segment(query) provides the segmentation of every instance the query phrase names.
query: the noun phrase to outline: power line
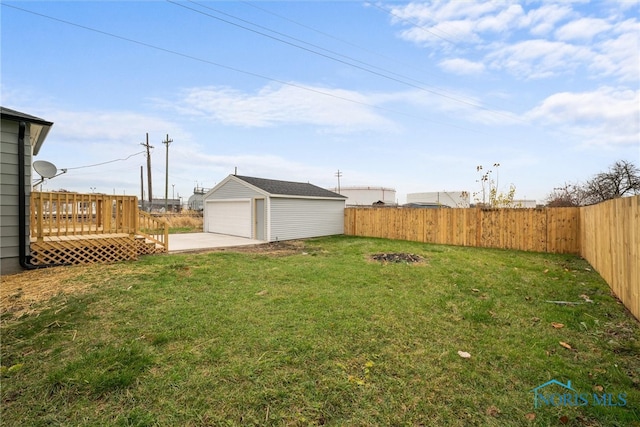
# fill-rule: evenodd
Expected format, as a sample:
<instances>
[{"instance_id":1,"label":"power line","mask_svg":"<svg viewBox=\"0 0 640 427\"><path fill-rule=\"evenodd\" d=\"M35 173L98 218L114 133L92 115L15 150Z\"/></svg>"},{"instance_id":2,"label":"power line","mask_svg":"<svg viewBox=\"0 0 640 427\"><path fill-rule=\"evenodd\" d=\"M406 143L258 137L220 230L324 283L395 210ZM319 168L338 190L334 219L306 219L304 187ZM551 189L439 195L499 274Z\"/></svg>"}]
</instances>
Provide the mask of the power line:
<instances>
[{"instance_id":1,"label":"power line","mask_svg":"<svg viewBox=\"0 0 640 427\"><path fill-rule=\"evenodd\" d=\"M246 1L241 2L263 12L299 26L345 44L356 48L402 66L414 69L422 74L434 76L436 75L433 73L415 66L413 64L390 57L377 51L373 51L367 48L343 39L308 25L292 19ZM526 121L516 117L494 110L502 107L493 104L484 102L480 104L475 103L472 98L466 97L441 87L425 83L416 79L387 70L391 74L396 75L417 83L435 88L442 93L449 94L456 99L465 100L471 100L471 105L484 109L495 114L504 116L525 123ZM371 3L367 3L367 5L376 7L386 13L414 26L418 27L427 32L431 31L414 22L399 16L390 11L385 9L378 5ZM455 37L441 29L437 30L451 37ZM369 64L371 67L384 70L385 69ZM454 44L451 40L446 39L444 40ZM359 63L363 62L350 58ZM349 58L347 55L339 55ZM234 16L228 14L224 14L228 16Z\"/></svg>"},{"instance_id":2,"label":"power line","mask_svg":"<svg viewBox=\"0 0 640 427\"><path fill-rule=\"evenodd\" d=\"M329 33L279 14L247 1L241 1L242 3L259 10L265 13L276 17L326 37L363 51L375 56L377 56L393 63L396 63L403 66L411 68L424 74L435 75L423 69L419 68L408 62L399 60L383 54L378 51L372 50L347 40L341 38ZM446 89L438 88L444 92L448 92ZM418 81L412 79L409 80Z\"/></svg>"},{"instance_id":3,"label":"power line","mask_svg":"<svg viewBox=\"0 0 640 427\"><path fill-rule=\"evenodd\" d=\"M303 40L238 17L215 8L197 2L193 0L188 0L189 2L210 10L256 27L273 33L337 56L381 71L419 83L424 85L425 83L406 76L372 64L359 60L351 56L346 55ZM332 60L370 72L369 70L359 67L347 62L295 44L261 32L246 27L204 12L194 9L173 1L167 0L167 2L204 15L211 18L272 39L279 42L319 55ZM318 30L313 30L348 44L350 43L329 35ZM392 58L386 57L384 58L396 62ZM307 28L311 28L302 24L297 24ZM389 77L380 74L378 75L387 78ZM259 8L258 9L265 11L265 9Z\"/></svg>"},{"instance_id":4,"label":"power line","mask_svg":"<svg viewBox=\"0 0 640 427\"><path fill-rule=\"evenodd\" d=\"M479 130L431 119L425 117L394 110L376 105L370 104L309 87L266 76L261 74L237 68L194 56L133 39L90 27L40 13L5 3L1 3L1 5L65 24L135 44L145 47L218 67L239 73L307 91L352 103L403 116L417 119L432 123L435 123L464 130L481 133Z\"/></svg>"},{"instance_id":5,"label":"power line","mask_svg":"<svg viewBox=\"0 0 640 427\"><path fill-rule=\"evenodd\" d=\"M65 169L70 170L74 170L78 169L94 167L103 165L116 162L119 161L125 161L132 157L136 155L143 154L146 152L144 151L140 151L142 152L135 153L130 155L125 158L120 159L116 159L104 162L84 166L74 167L65 168Z\"/></svg>"},{"instance_id":6,"label":"power line","mask_svg":"<svg viewBox=\"0 0 640 427\"><path fill-rule=\"evenodd\" d=\"M424 83L390 71L338 53L270 29L213 8L209 6L202 5L192 0L189 0L189 2L224 15L231 17L240 21L248 23L257 27L325 51L330 53L364 65L365 66L358 65L314 50L250 28L202 11L171 0L166 0L167 2L186 9L220 21L274 40L320 56L352 67L386 79L454 101L487 111L491 113L512 118L512 116L492 109L471 101L465 100L455 96L444 94L436 90L424 87ZM366 67L369 67L410 80L420 84L415 84L374 70Z\"/></svg>"}]
</instances>

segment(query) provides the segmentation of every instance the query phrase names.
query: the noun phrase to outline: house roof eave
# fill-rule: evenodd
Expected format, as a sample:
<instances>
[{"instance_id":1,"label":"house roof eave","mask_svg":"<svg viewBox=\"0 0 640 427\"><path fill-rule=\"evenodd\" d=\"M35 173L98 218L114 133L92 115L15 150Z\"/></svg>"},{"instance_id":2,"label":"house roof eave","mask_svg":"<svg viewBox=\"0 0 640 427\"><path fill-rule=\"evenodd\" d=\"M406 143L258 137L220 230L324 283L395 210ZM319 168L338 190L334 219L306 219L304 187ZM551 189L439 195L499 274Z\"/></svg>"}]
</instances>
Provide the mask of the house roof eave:
<instances>
[{"instance_id":1,"label":"house roof eave","mask_svg":"<svg viewBox=\"0 0 640 427\"><path fill-rule=\"evenodd\" d=\"M54 122L50 122L35 116L24 113L4 107L0 107L0 117L4 120L29 123L30 127L30 142L33 148L33 154L37 155L45 140Z\"/></svg>"}]
</instances>

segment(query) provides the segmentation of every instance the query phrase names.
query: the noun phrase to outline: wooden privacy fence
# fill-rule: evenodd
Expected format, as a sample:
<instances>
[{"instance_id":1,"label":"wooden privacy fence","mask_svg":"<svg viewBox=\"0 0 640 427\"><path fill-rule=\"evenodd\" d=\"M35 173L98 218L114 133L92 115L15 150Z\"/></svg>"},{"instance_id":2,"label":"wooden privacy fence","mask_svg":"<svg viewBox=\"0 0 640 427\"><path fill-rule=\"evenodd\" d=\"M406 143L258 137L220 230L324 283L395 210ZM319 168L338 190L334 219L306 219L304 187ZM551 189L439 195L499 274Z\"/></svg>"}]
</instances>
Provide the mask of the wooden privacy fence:
<instances>
[{"instance_id":1,"label":"wooden privacy fence","mask_svg":"<svg viewBox=\"0 0 640 427\"><path fill-rule=\"evenodd\" d=\"M640 195L636 196L617 199L594 205L580 208L581 236L581 254L599 273L610 286L612 290L636 318L640 320Z\"/></svg>"},{"instance_id":2,"label":"wooden privacy fence","mask_svg":"<svg viewBox=\"0 0 640 427\"><path fill-rule=\"evenodd\" d=\"M580 215L579 208L514 209L484 209L476 208L460 209L390 208L346 208L345 213L345 235L376 237L443 244L560 253L580 254Z\"/></svg>"}]
</instances>

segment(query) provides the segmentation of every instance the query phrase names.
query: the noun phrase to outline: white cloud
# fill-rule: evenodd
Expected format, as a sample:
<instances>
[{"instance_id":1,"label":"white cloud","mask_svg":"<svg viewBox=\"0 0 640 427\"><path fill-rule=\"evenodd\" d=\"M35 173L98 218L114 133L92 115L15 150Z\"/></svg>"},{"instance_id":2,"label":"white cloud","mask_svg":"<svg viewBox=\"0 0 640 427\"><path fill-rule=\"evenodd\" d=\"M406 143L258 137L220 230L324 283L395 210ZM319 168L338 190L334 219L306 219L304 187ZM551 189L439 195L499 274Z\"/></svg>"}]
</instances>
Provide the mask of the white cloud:
<instances>
[{"instance_id":1,"label":"white cloud","mask_svg":"<svg viewBox=\"0 0 640 427\"><path fill-rule=\"evenodd\" d=\"M80 141L89 144L99 141L124 142L129 143L143 141L147 132L153 133L157 136L167 134L184 136L184 131L176 124L159 117L126 111L103 111L83 112L53 109L44 115L50 117L54 124L51 135L69 141Z\"/></svg>"},{"instance_id":2,"label":"white cloud","mask_svg":"<svg viewBox=\"0 0 640 427\"><path fill-rule=\"evenodd\" d=\"M578 93L562 92L548 97L535 108L527 113L526 117L544 125L550 125L565 133L579 136L584 144L605 146L616 145L638 144L640 132L640 91L607 87L602 87L595 91Z\"/></svg>"},{"instance_id":3,"label":"white cloud","mask_svg":"<svg viewBox=\"0 0 640 427\"><path fill-rule=\"evenodd\" d=\"M493 107L494 108L484 107L482 100L462 93L450 90L449 91L441 90L441 96L425 96L425 92L421 91L411 91L400 93L394 95L397 100L417 106L426 109L429 113L428 117L434 117L433 121L452 126L459 127L459 125L454 123L457 119L463 118L466 123L496 126L501 127L516 124L522 124L523 120L510 112ZM470 131L471 128L462 127Z\"/></svg>"},{"instance_id":4,"label":"white cloud","mask_svg":"<svg viewBox=\"0 0 640 427\"><path fill-rule=\"evenodd\" d=\"M559 28L555 33L557 39L565 41L571 40L588 41L598 34L608 30L612 27L606 20L593 18L584 18L575 20L568 23Z\"/></svg>"},{"instance_id":5,"label":"white cloud","mask_svg":"<svg viewBox=\"0 0 640 427\"><path fill-rule=\"evenodd\" d=\"M494 2L474 1L456 2L435 1L428 3L410 3L405 6L392 8L392 23L407 27L399 34L402 39L432 48L431 55L441 55L440 66L450 72L458 72L462 60L472 61L465 57L472 48L475 55L473 62L477 72L483 63L485 68L498 72L505 71L521 79L539 79L571 74L580 68L586 72L588 77L613 77L622 82L638 80L639 71L638 46L639 23L637 17L632 16L624 2L614 2L595 4L580 2L560 2L534 1L525 3L505 1ZM477 59L477 53L484 53L483 59Z\"/></svg>"},{"instance_id":6,"label":"white cloud","mask_svg":"<svg viewBox=\"0 0 640 427\"><path fill-rule=\"evenodd\" d=\"M226 125L253 127L265 127L283 124L307 124L342 132L388 128L393 127L391 123L375 111L376 96L340 89L306 86L307 90L298 87L279 85L269 85L254 93L243 92L239 90L215 86L192 88L184 91L180 99L175 102L163 102L167 105L171 105L181 113L205 117Z\"/></svg>"},{"instance_id":7,"label":"white cloud","mask_svg":"<svg viewBox=\"0 0 640 427\"><path fill-rule=\"evenodd\" d=\"M504 46L487 55L486 59L494 69L505 69L516 76L526 79L533 79L546 78L573 71L594 56L588 48L561 42L555 42L544 40L528 40L521 42Z\"/></svg>"},{"instance_id":8,"label":"white cloud","mask_svg":"<svg viewBox=\"0 0 640 427\"><path fill-rule=\"evenodd\" d=\"M189 172L195 175L203 174L207 176L215 177L220 180L238 168L238 175L259 176L266 178L305 182L310 181L314 183L322 181L327 177L328 182L333 175L332 171L323 168L290 160L280 156L267 154L243 155L212 155L201 152L193 151L193 160L189 167Z\"/></svg>"},{"instance_id":9,"label":"white cloud","mask_svg":"<svg viewBox=\"0 0 640 427\"><path fill-rule=\"evenodd\" d=\"M463 58L455 58L453 59L447 59L440 62L439 65L444 70L455 74L466 75L482 73L485 68L484 63L471 61Z\"/></svg>"},{"instance_id":10,"label":"white cloud","mask_svg":"<svg viewBox=\"0 0 640 427\"><path fill-rule=\"evenodd\" d=\"M612 4L613 6L621 9L622 10L626 10L632 8L637 8L638 4L637 0L607 0L607 2Z\"/></svg>"},{"instance_id":11,"label":"white cloud","mask_svg":"<svg viewBox=\"0 0 640 427\"><path fill-rule=\"evenodd\" d=\"M529 31L535 36L543 36L551 32L556 27L557 23L561 21L572 14L572 9L565 5L545 4L537 9L531 9L521 20L520 25L524 28L529 28Z\"/></svg>"},{"instance_id":12,"label":"white cloud","mask_svg":"<svg viewBox=\"0 0 640 427\"><path fill-rule=\"evenodd\" d=\"M612 76L618 78L624 82L637 82L640 77L640 44L638 36L640 33L640 23L636 20L627 20L617 25L615 29L616 36L603 41L595 45L594 48L597 52L591 66L596 73L600 73L605 76Z\"/></svg>"},{"instance_id":13,"label":"white cloud","mask_svg":"<svg viewBox=\"0 0 640 427\"><path fill-rule=\"evenodd\" d=\"M405 6L392 8L390 12L393 16L392 23L396 24L411 25L401 33L401 37L414 43L441 44L449 48L451 44L465 44L481 42L480 33L485 32L503 32L514 25L518 18L523 12L521 6L516 4L506 5L495 2L460 2L436 1L429 4L423 3L410 3Z\"/></svg>"},{"instance_id":14,"label":"white cloud","mask_svg":"<svg viewBox=\"0 0 640 427\"><path fill-rule=\"evenodd\" d=\"M411 4L407 7L406 14L411 15L411 9L422 12L422 19L426 21L430 17L435 21L452 20L474 18L478 18L494 12L500 8L501 4L497 2L476 1L452 2L444 0L439 0L428 4Z\"/></svg>"},{"instance_id":15,"label":"white cloud","mask_svg":"<svg viewBox=\"0 0 640 427\"><path fill-rule=\"evenodd\" d=\"M484 16L477 21L476 29L480 32L505 32L514 27L515 27L519 20L521 20L524 15L524 11L520 5L511 5L495 15Z\"/></svg>"}]
</instances>

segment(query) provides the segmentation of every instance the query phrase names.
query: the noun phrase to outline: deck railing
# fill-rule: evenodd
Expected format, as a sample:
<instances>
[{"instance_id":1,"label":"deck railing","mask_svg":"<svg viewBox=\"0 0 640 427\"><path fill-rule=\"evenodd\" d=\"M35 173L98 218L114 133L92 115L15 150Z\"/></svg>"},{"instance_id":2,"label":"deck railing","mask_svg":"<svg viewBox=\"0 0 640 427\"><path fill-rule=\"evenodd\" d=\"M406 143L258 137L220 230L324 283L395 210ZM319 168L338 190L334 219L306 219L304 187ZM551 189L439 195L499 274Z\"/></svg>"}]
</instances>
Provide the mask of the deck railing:
<instances>
[{"instance_id":1,"label":"deck railing","mask_svg":"<svg viewBox=\"0 0 640 427\"><path fill-rule=\"evenodd\" d=\"M153 216L148 213L143 211L139 211L137 228L139 234L143 235L148 239L168 249L168 243L169 227L168 222Z\"/></svg>"},{"instance_id":2,"label":"deck railing","mask_svg":"<svg viewBox=\"0 0 640 427\"><path fill-rule=\"evenodd\" d=\"M30 196L30 223L31 237L41 242L45 237L84 236L106 234L119 234L140 235L166 248L168 244L168 224L161 219L151 217L144 212L139 211L137 196L108 195L104 194L87 194L64 192L34 192Z\"/></svg>"}]
</instances>

